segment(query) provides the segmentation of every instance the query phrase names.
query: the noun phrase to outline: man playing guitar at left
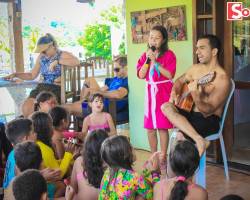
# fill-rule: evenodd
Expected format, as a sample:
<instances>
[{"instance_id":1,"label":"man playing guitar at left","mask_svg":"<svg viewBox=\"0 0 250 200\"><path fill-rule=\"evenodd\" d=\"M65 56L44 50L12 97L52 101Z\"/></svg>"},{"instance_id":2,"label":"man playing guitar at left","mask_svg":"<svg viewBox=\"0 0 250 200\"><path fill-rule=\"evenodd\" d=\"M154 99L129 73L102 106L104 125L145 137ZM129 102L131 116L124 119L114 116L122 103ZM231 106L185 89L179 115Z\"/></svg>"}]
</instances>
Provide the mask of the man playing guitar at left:
<instances>
[{"instance_id":1,"label":"man playing guitar at left","mask_svg":"<svg viewBox=\"0 0 250 200\"><path fill-rule=\"evenodd\" d=\"M174 84L169 102L163 104L161 109L164 114L173 124L176 127L183 133L186 138L193 140L196 144L200 155L205 151L209 143L205 138L210 135L216 133L219 129L219 124L226 100L229 94L231 86L230 80L223 68L218 64L218 58L221 48L220 40L215 35L205 35L198 39L196 53L200 62L191 66L183 75L178 78ZM192 110L188 112L176 106L180 98L182 88L185 83L188 83L188 89L191 94L194 104ZM207 84L203 85L197 84L199 79L212 72L215 74L213 80Z\"/></svg>"}]
</instances>

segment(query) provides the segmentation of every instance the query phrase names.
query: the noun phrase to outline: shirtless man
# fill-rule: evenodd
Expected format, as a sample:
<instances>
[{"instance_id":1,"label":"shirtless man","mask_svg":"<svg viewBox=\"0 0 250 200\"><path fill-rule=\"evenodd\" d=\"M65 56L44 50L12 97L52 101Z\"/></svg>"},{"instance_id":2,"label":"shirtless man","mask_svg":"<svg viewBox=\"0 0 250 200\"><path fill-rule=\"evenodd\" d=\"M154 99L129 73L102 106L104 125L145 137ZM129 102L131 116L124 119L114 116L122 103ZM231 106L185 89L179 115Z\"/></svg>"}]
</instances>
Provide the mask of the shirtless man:
<instances>
[{"instance_id":1,"label":"shirtless man","mask_svg":"<svg viewBox=\"0 0 250 200\"><path fill-rule=\"evenodd\" d=\"M223 68L222 68L218 62L218 57L221 50L221 45L219 39L213 35L205 35L198 39L196 54L198 55L199 63L193 65L181 76L175 81L171 94L169 102L163 104L161 109L164 114L173 124L176 127L182 132L183 132L185 137L190 138L196 143L200 155L202 155L209 143L205 138L210 135L216 133L219 129L219 124L226 100L229 94L231 85L230 80ZM188 89L191 93L192 97L194 101L194 105L191 112L188 112L175 106L175 105L179 100L182 87L184 83L188 83ZM197 84L198 79L209 73L210 72L215 72L215 77L211 83L202 86Z\"/></svg>"}]
</instances>

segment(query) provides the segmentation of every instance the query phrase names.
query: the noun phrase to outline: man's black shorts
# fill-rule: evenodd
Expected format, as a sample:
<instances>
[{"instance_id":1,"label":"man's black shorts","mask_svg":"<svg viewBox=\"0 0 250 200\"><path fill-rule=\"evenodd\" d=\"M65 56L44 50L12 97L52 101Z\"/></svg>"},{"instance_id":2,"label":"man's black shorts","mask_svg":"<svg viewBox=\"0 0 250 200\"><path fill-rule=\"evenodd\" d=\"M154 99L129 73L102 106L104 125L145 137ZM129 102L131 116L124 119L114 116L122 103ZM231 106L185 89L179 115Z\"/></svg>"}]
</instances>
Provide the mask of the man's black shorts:
<instances>
[{"instance_id":1,"label":"man's black shorts","mask_svg":"<svg viewBox=\"0 0 250 200\"><path fill-rule=\"evenodd\" d=\"M192 112L194 111L188 112L186 111L177 107L178 112L185 117L199 134L204 138L205 138L210 135L214 134L218 132L220 127L220 117L213 115L206 117L205 117L199 112Z\"/></svg>"}]
</instances>

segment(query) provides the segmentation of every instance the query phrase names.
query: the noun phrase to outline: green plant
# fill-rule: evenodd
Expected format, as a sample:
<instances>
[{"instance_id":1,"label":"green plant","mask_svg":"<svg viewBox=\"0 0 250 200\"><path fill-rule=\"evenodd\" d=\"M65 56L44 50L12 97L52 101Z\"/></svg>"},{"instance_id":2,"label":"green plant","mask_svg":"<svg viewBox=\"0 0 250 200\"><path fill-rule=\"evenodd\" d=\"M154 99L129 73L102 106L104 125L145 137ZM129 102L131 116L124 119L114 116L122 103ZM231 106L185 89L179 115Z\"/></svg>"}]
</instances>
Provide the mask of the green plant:
<instances>
[{"instance_id":1,"label":"green plant","mask_svg":"<svg viewBox=\"0 0 250 200\"><path fill-rule=\"evenodd\" d=\"M23 29L22 34L23 38L29 39L28 40L28 47L29 53L32 53L34 50L35 49L38 38L41 36L41 32L40 28L36 27L32 27L28 25L26 26L24 26Z\"/></svg>"},{"instance_id":2,"label":"green plant","mask_svg":"<svg viewBox=\"0 0 250 200\"><path fill-rule=\"evenodd\" d=\"M117 29L121 29L123 33L123 36L120 44L118 49L120 55L124 55L126 51L125 40L125 18L122 14L122 5L118 5L120 6L113 6L106 10L101 13L101 19L103 22L104 23L109 25L112 26L116 27ZM115 42L117 42L116 40Z\"/></svg>"},{"instance_id":3,"label":"green plant","mask_svg":"<svg viewBox=\"0 0 250 200\"><path fill-rule=\"evenodd\" d=\"M119 55L125 55L126 53L125 45L125 41L122 41L120 45L119 46Z\"/></svg>"},{"instance_id":4,"label":"green plant","mask_svg":"<svg viewBox=\"0 0 250 200\"><path fill-rule=\"evenodd\" d=\"M11 51L9 45L9 39L8 24L8 20L2 16L0 18L0 50L1 54L0 59L0 64L1 64L0 68L3 69L3 67L7 67L8 68L10 67Z\"/></svg>"},{"instance_id":5,"label":"green plant","mask_svg":"<svg viewBox=\"0 0 250 200\"><path fill-rule=\"evenodd\" d=\"M121 27L125 20L123 16L122 15L122 6L113 6L109 8L109 9L102 12L101 12L100 16L101 15L102 20L105 24L109 24L111 27L112 25L115 26L117 28L121 28Z\"/></svg>"},{"instance_id":6,"label":"green plant","mask_svg":"<svg viewBox=\"0 0 250 200\"><path fill-rule=\"evenodd\" d=\"M0 17L0 50L4 51L8 54L10 54L10 50L8 40L9 42L8 31L8 27L7 20L2 17Z\"/></svg>"},{"instance_id":7,"label":"green plant","mask_svg":"<svg viewBox=\"0 0 250 200\"><path fill-rule=\"evenodd\" d=\"M85 54L86 57L91 57L95 56L98 57L102 57L108 60L112 59L111 58L111 38L110 27L106 25L100 24L96 24L94 25L87 25L84 31L84 35L79 37L78 42L84 48L86 53Z\"/></svg>"}]
</instances>

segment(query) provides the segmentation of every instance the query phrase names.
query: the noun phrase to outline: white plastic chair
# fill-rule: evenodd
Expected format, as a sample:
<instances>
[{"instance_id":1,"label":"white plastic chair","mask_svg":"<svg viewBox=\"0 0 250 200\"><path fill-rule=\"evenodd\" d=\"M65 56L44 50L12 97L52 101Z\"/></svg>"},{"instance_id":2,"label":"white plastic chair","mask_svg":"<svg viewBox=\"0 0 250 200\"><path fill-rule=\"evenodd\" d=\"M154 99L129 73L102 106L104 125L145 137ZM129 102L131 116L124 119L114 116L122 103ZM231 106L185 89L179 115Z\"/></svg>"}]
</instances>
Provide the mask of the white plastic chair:
<instances>
[{"instance_id":1,"label":"white plastic chair","mask_svg":"<svg viewBox=\"0 0 250 200\"><path fill-rule=\"evenodd\" d=\"M224 123L228 108L231 98L233 95L235 88L235 84L233 80L231 78L231 90L226 102L223 113L222 118L220 123L220 127L219 131L215 134L211 135L206 138L207 140L211 141L219 139L220 141L220 143L222 154L224 166L224 170L226 178L226 180L229 180L229 175L227 159L224 142L222 133L223 131ZM199 168L196 174L196 183L204 188L206 188L206 153L205 151L200 160Z\"/></svg>"}]
</instances>

